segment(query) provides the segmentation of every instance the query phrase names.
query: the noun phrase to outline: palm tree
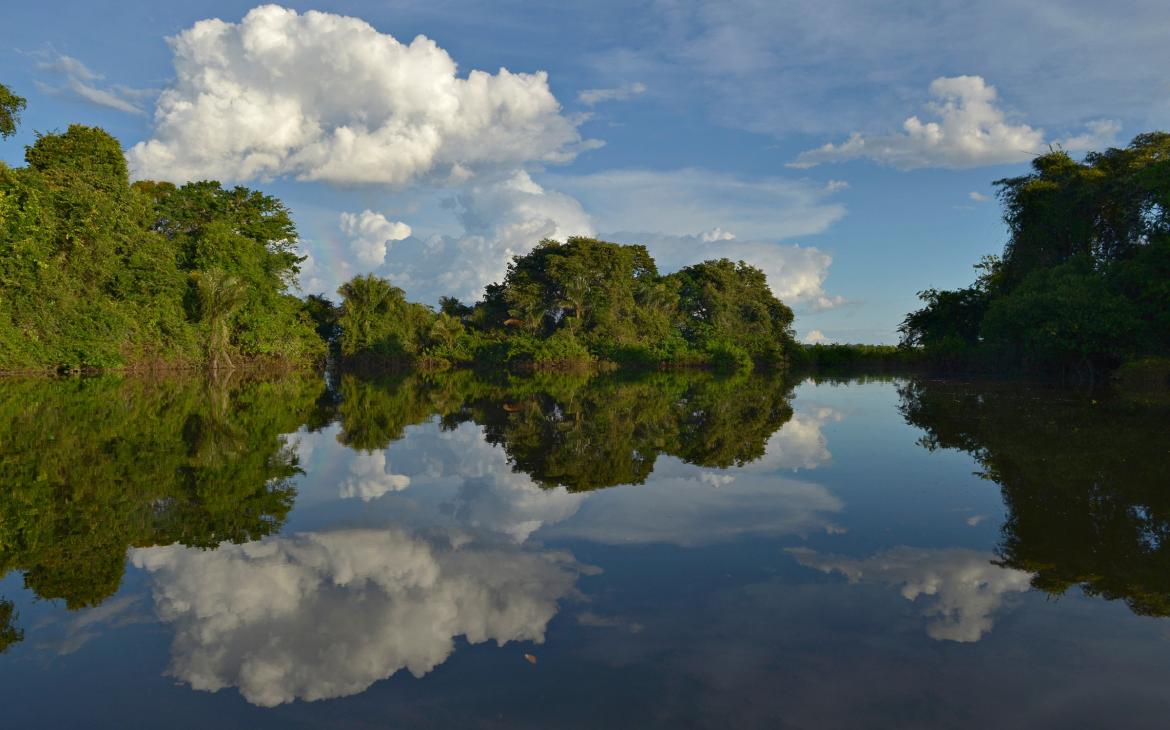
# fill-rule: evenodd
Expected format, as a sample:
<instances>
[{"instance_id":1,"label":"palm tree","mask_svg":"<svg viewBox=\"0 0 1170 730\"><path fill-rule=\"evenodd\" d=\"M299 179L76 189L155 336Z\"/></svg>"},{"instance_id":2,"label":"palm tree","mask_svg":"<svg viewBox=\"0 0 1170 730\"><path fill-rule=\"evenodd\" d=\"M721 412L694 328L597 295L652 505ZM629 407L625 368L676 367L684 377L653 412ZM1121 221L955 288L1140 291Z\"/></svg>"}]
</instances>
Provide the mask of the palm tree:
<instances>
[{"instance_id":1,"label":"palm tree","mask_svg":"<svg viewBox=\"0 0 1170 730\"><path fill-rule=\"evenodd\" d=\"M193 273L197 288L203 321L207 323L209 332L208 351L208 362L210 370L215 371L224 366L229 369L233 367L230 357L230 318L247 299L247 291L243 283L237 278L228 274L220 269L216 268L205 271L198 271Z\"/></svg>"}]
</instances>

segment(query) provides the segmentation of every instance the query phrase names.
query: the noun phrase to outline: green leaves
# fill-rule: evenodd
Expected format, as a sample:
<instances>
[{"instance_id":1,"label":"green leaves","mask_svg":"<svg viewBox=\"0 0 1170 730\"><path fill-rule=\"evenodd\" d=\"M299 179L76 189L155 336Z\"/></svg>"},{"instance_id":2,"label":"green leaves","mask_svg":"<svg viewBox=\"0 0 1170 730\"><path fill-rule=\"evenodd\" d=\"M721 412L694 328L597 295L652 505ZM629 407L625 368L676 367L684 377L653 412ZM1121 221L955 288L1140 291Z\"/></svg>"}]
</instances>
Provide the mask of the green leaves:
<instances>
[{"instance_id":1,"label":"green leaves","mask_svg":"<svg viewBox=\"0 0 1170 730\"><path fill-rule=\"evenodd\" d=\"M1035 158L1031 175L997 181L1010 234L1002 259L987 259L977 267L983 272L972 287L951 291L929 290L919 294L926 306L907 316L899 328L904 346L921 347L939 364L989 366L996 369L1020 368L1059 373L1092 380L1098 370L1114 368L1127 358L1170 354L1170 205L1170 134L1158 132L1136 136L1128 147L1089 154L1079 163L1060 150Z\"/></svg>"},{"instance_id":2,"label":"green leaves","mask_svg":"<svg viewBox=\"0 0 1170 730\"><path fill-rule=\"evenodd\" d=\"M7 86L0 84L0 140L14 135L20 120L20 115L26 106L26 100L12 92Z\"/></svg>"}]
</instances>

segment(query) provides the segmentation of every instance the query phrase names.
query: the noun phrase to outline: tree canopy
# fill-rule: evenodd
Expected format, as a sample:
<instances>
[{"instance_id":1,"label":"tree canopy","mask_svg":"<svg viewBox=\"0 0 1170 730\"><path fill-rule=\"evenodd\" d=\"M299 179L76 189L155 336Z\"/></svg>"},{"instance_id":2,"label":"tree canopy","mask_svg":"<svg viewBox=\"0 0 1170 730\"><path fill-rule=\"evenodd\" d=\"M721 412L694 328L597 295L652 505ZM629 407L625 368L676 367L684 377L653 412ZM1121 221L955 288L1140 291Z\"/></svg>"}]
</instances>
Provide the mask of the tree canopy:
<instances>
[{"instance_id":1,"label":"tree canopy","mask_svg":"<svg viewBox=\"0 0 1170 730\"><path fill-rule=\"evenodd\" d=\"M996 181L1009 234L1002 257L984 259L978 281L970 287L953 291L926 290L919 295L926 306L908 315L900 327L905 346L920 347L941 359L989 366L1071 371L1087 376L1140 356L1170 356L1170 133L1156 132L1136 136L1127 147L1089 153L1080 163L1061 150L1034 159L1031 174Z\"/></svg>"},{"instance_id":2,"label":"tree canopy","mask_svg":"<svg viewBox=\"0 0 1170 730\"><path fill-rule=\"evenodd\" d=\"M130 183L122 149L115 139L98 128L73 125L66 132L40 135L26 151L26 168L0 168L0 369L81 368L129 366L218 364L257 359L308 362L323 355L325 349L301 300L290 293L301 259L295 252L296 232L287 209L276 199L242 187L224 189L216 182L197 182L182 186L144 181Z\"/></svg>"},{"instance_id":3,"label":"tree canopy","mask_svg":"<svg viewBox=\"0 0 1170 730\"><path fill-rule=\"evenodd\" d=\"M444 297L440 313L406 301L402 291L388 282L369 275L358 277L342 286L338 319L341 356L357 360L376 358L451 364L491 364L536 367L566 367L601 362L650 366L704 364L733 368L783 366L792 347L792 311L772 294L761 271L742 262L708 261L662 276L646 248L574 236L563 243L546 239L526 255L514 257L502 282L487 286L482 300L472 306Z\"/></svg>"}]
</instances>

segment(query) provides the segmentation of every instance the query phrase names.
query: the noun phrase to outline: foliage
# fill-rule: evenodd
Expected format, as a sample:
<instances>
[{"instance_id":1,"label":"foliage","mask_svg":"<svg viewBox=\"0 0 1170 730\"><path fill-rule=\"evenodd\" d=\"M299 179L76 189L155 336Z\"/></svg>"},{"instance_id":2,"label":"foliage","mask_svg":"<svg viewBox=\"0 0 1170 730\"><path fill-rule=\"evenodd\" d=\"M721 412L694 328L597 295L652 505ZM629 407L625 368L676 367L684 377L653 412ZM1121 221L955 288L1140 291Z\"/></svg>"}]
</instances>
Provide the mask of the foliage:
<instances>
[{"instance_id":1,"label":"foliage","mask_svg":"<svg viewBox=\"0 0 1170 730\"><path fill-rule=\"evenodd\" d=\"M918 366L919 360L914 351L890 345L840 344L822 344L802 345L793 357L794 365L823 372L863 370L867 372L887 370L903 370L908 367Z\"/></svg>"},{"instance_id":2,"label":"foliage","mask_svg":"<svg viewBox=\"0 0 1170 730\"><path fill-rule=\"evenodd\" d=\"M14 135L20 120L20 114L26 106L26 100L12 92L7 86L0 84L0 140Z\"/></svg>"},{"instance_id":3,"label":"foliage","mask_svg":"<svg viewBox=\"0 0 1170 730\"><path fill-rule=\"evenodd\" d=\"M986 259L980 266L984 272L973 286L955 291L928 290L920 295L926 306L908 315L901 327L903 346L922 349L934 360L951 364L980 364L1078 375L1090 379L1132 357L1170 355L1170 134L1159 132L1139 135L1125 148L1089 154L1079 163L1060 150L1035 158L1032 174L997 181L1010 236L1001 259Z\"/></svg>"},{"instance_id":4,"label":"foliage","mask_svg":"<svg viewBox=\"0 0 1170 730\"><path fill-rule=\"evenodd\" d=\"M703 365L744 370L756 365L782 367L792 347L792 311L772 295L762 272L741 262L709 261L661 277L645 246L617 244L574 236L563 243L545 240L527 255L514 257L502 282L487 286L483 299L473 307L445 297L439 313L405 301L401 289L369 275L353 279L341 288L341 354L352 364L377 359L400 364L500 366L527 369L557 369L589 367L611 363L640 367Z\"/></svg>"},{"instance_id":5,"label":"foliage","mask_svg":"<svg viewBox=\"0 0 1170 730\"><path fill-rule=\"evenodd\" d=\"M41 134L26 151L27 167L15 169L0 165L0 370L138 367L209 364L213 368L259 359L297 364L318 360L326 349L300 299L289 293L302 259L295 253L296 232L287 209L274 198L240 187L226 189L212 181L178 186L148 181L130 182L120 143L101 129L72 124L64 134Z\"/></svg>"}]
</instances>

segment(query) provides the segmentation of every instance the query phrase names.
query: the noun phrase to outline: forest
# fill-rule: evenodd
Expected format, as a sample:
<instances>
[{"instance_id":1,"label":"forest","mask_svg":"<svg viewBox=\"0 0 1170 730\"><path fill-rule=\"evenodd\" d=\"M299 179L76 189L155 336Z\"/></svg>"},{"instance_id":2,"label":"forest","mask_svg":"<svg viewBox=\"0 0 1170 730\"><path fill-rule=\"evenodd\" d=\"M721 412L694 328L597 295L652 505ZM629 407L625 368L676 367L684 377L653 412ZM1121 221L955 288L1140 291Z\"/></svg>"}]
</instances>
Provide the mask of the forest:
<instances>
[{"instance_id":1,"label":"forest","mask_svg":"<svg viewBox=\"0 0 1170 730\"><path fill-rule=\"evenodd\" d=\"M1136 136L1127 147L1089 153L1080 163L1059 149L1033 159L1031 174L996 181L1009 236L1001 257L987 257L975 267L980 273L973 285L957 290L920 292L924 307L908 315L900 327L903 347L923 352L932 362L951 369L1018 370L1089 380L1120 366L1160 373L1164 381L1170 373L1164 358L1170 354L1170 133L1156 132Z\"/></svg>"},{"instance_id":2,"label":"forest","mask_svg":"<svg viewBox=\"0 0 1170 730\"><path fill-rule=\"evenodd\" d=\"M342 284L338 305L319 295L297 296L297 232L290 212L279 200L254 190L203 180L182 185L144 180L131 182L120 143L101 129L74 125L65 132L42 134L27 149L23 169L0 165L0 370L192 369L223 370L246 365L319 366L331 350L339 363L356 368L483 366L523 369L674 365L740 369L783 366L796 347L792 335L793 311L773 296L760 269L728 260L708 261L661 276L647 249L582 238L545 242L511 262L505 281L487 286L482 300L470 306L445 297L439 309L410 301L388 280L366 274ZM0 85L0 135L13 135L25 101Z\"/></svg>"},{"instance_id":3,"label":"forest","mask_svg":"<svg viewBox=\"0 0 1170 730\"><path fill-rule=\"evenodd\" d=\"M1170 380L1170 133L1139 134L1127 147L1090 153L1080 162L1058 149L1033 159L1031 173L996 182L1009 235L1002 255L983 258L974 284L958 290L928 290L918 294L924 306L903 319L900 346L798 345L793 338L793 311L772 294L762 271L741 261L711 260L662 275L647 248L578 237L562 242L547 240L510 262L504 280L489 285L475 304L444 297L437 308L407 300L402 289L373 274L359 275L340 286L338 303L320 295L299 296L298 234L290 212L279 200L254 190L202 180L181 185L143 180L131 182L120 143L101 129L74 125L63 133L40 134L26 150L26 167L0 166L0 371L131 369L229 369L242 366L319 367L328 360L350 370L475 367L518 370L701 367L732 371L794 367L895 369L911 365L951 371L1031 372L1088 381L1123 366L1131 379ZM15 133L25 101L0 84L0 137Z\"/></svg>"}]
</instances>

